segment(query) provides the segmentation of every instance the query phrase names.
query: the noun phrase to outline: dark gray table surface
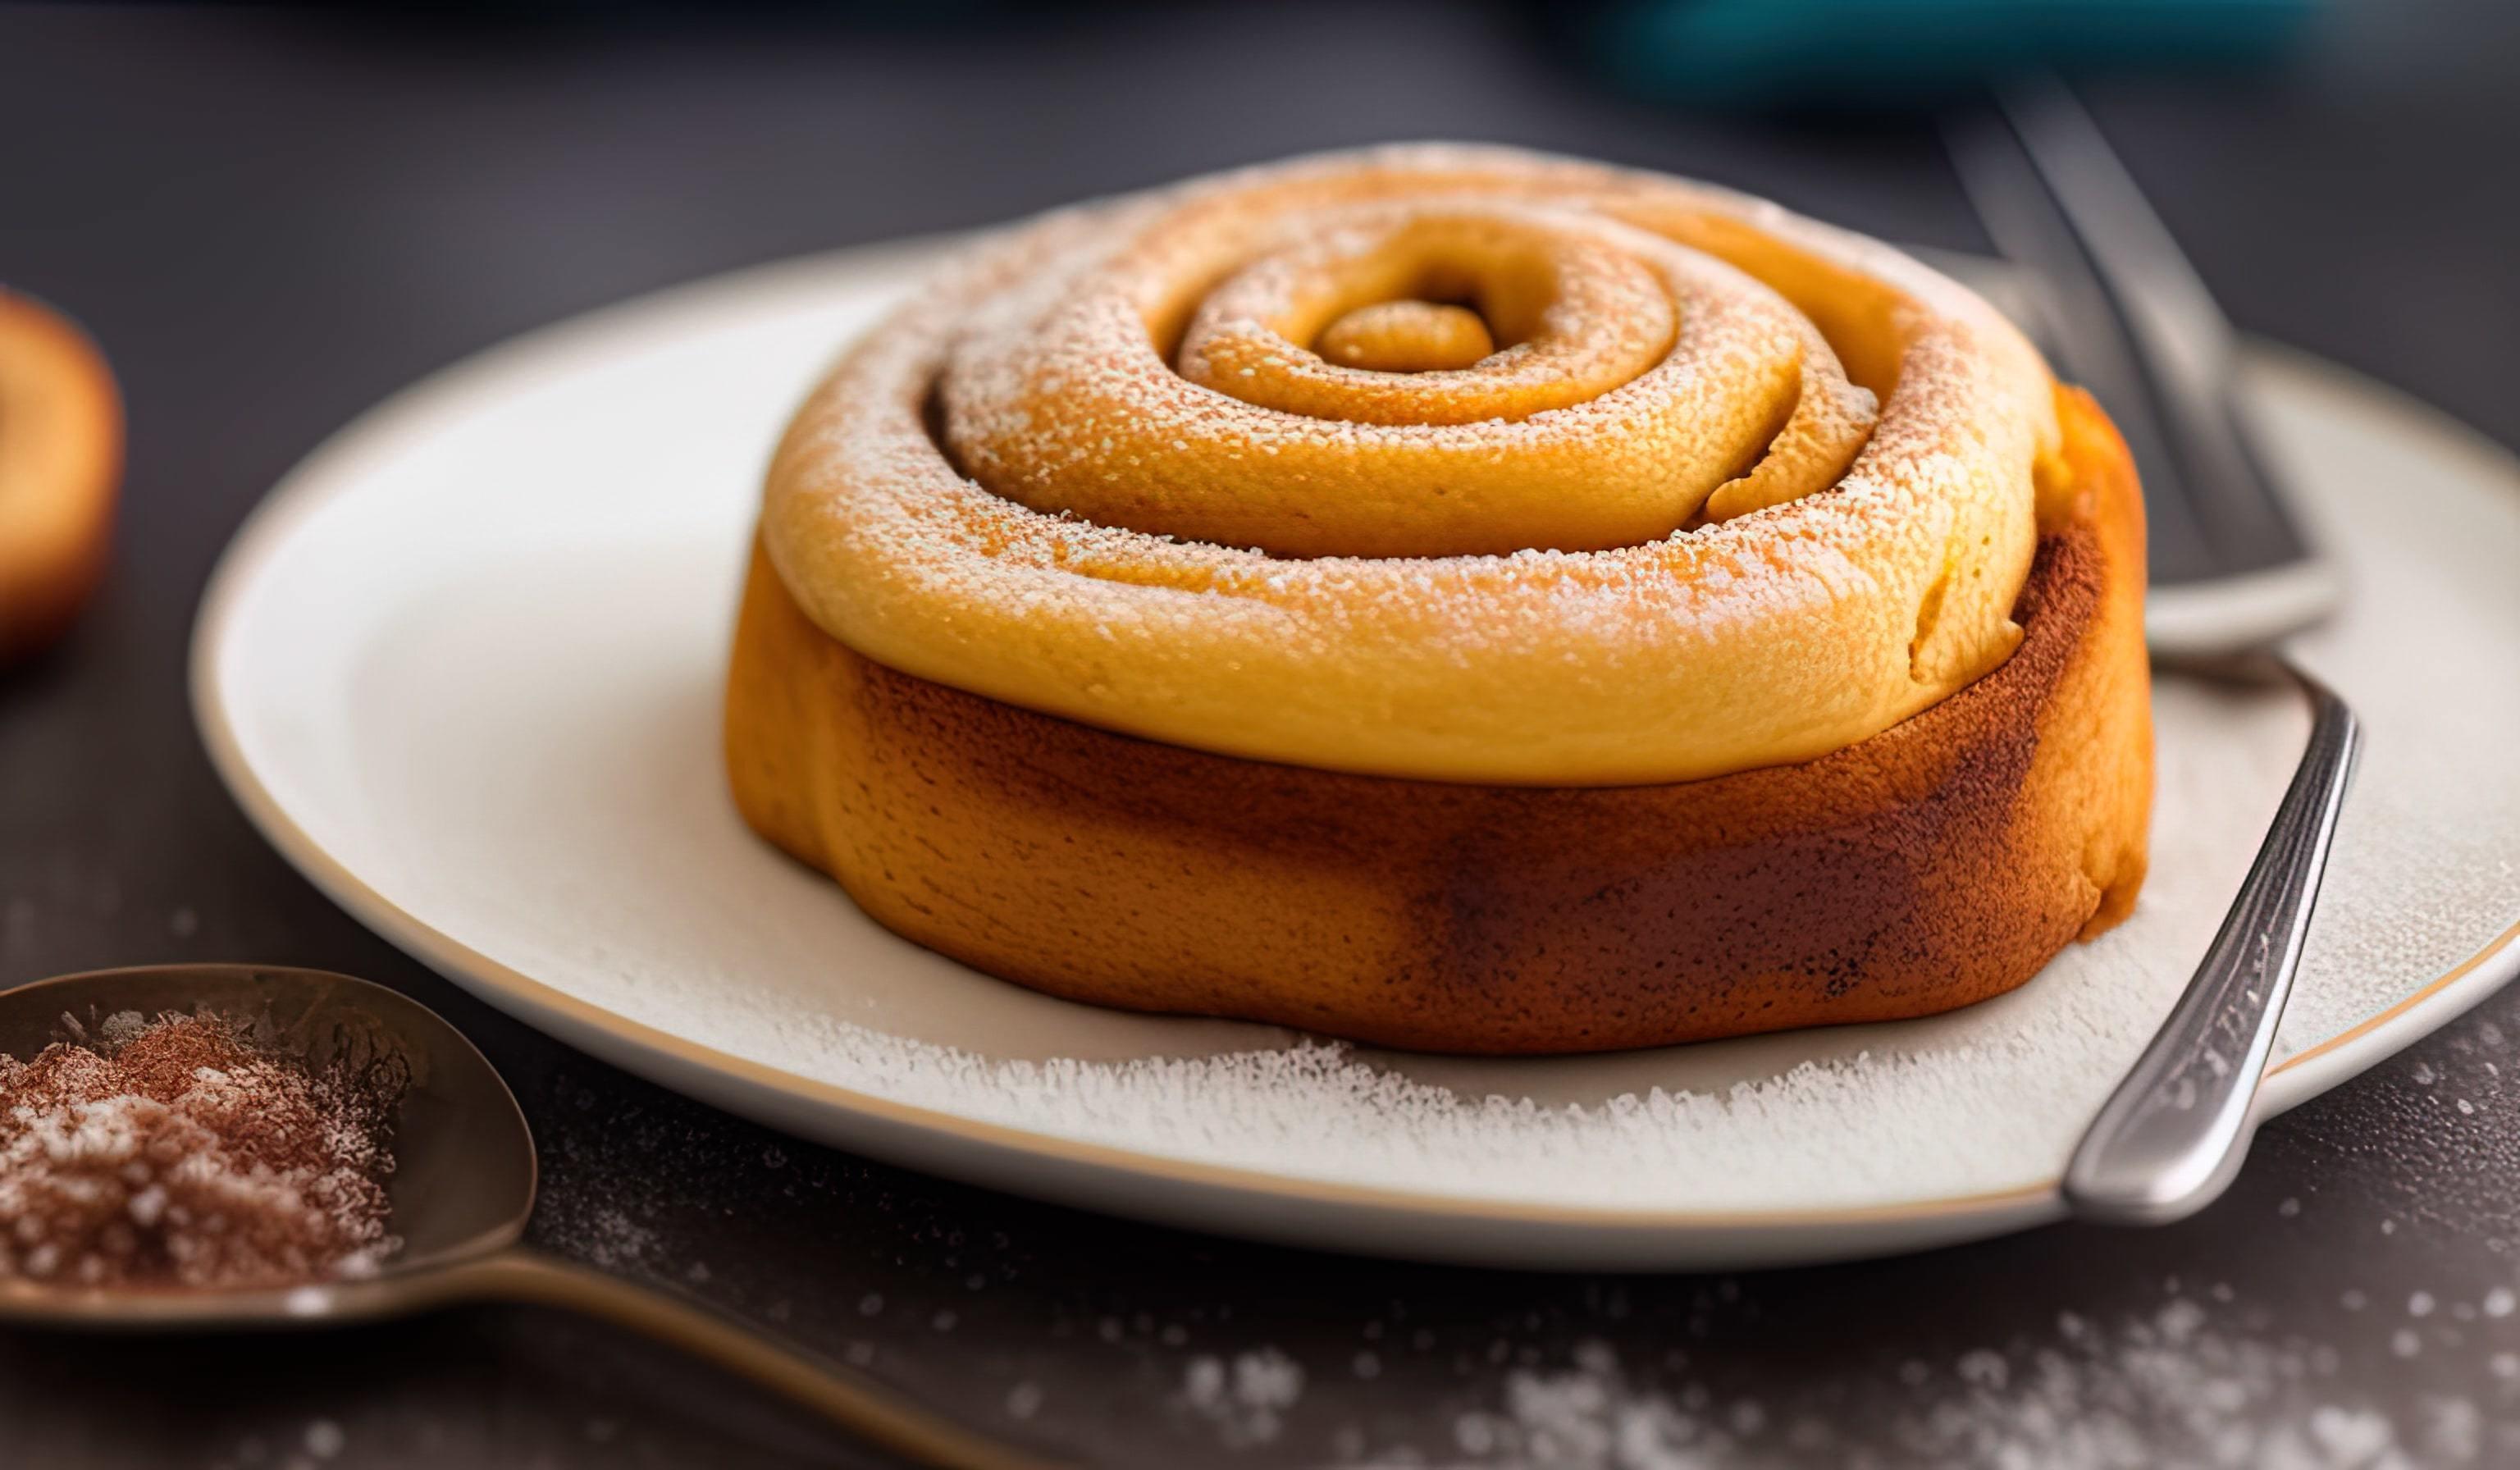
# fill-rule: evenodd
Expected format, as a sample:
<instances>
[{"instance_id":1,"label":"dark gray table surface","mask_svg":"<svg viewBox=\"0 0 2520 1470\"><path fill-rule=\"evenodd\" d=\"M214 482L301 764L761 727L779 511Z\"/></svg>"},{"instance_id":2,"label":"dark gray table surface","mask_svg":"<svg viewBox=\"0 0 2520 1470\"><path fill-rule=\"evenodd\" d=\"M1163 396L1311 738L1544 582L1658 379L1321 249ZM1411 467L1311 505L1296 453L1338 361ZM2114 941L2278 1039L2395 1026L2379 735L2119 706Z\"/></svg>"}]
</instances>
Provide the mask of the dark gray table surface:
<instances>
[{"instance_id":1,"label":"dark gray table surface","mask_svg":"<svg viewBox=\"0 0 2520 1470\"><path fill-rule=\"evenodd\" d=\"M0 982L146 959L250 958L346 968L407 989L465 1027L514 1081L547 1149L546 1243L756 1314L972 1422L1105 1463L2019 1464L2520 1464L2520 1269L2511 1258L2520 1189L2519 998L2503 996L2376 1071L2271 1126L2232 1194L2188 1224L2138 1233L2065 1225L1907 1260L1724 1277L1530 1276L1380 1263L1209 1240L950 1185L778 1136L598 1064L475 1002L335 911L248 827L200 754L182 693L186 633L212 557L262 491L327 432L403 382L516 332L648 289L802 250L996 219L1079 196L1314 146L1413 135L1499 138L1714 176L1888 237L1967 247L1981 242L1924 128L1720 119L1602 98L1503 12L1311 5L1248 10L1101 9L1057 25L985 22L857 35L790 14L725 26L448 26L236 11L0 10L0 279L58 300L90 325L122 373L133 422L127 508L111 587L68 647L0 681ZM2093 107L2241 325L2347 361L2515 443L2520 212L2509 184L2520 27L2508 6L2420 10L2349 6L2310 50L2264 75L2095 81ZM871 1458L750 1391L609 1331L528 1312L485 1310L323 1336L116 1342L0 1333L0 1463L54 1466L862 1464Z\"/></svg>"}]
</instances>

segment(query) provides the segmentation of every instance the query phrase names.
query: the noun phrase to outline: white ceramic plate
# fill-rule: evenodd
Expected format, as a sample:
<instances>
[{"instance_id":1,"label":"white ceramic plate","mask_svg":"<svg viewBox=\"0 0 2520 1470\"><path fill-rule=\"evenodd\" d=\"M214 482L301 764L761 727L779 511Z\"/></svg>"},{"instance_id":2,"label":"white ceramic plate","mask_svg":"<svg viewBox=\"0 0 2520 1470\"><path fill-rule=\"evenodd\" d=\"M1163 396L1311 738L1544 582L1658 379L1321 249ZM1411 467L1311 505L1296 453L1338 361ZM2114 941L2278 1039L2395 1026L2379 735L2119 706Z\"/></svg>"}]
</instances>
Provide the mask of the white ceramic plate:
<instances>
[{"instance_id":1,"label":"white ceramic plate","mask_svg":"<svg viewBox=\"0 0 2520 1470\"><path fill-rule=\"evenodd\" d=\"M1338 1249L1536 1266L1708 1267L1887 1252L1989 1234L2056 1216L2055 1180L2074 1138L2174 999L2219 919L2297 755L2306 721L2291 699L2163 680L2155 869L2136 918L2007 997L1942 1018L1588 1058L1482 1061L1364 1051L1258 1025L1116 1013L1035 996L903 943L860 915L836 889L750 837L724 795L716 755L718 687L758 474L776 431L811 379L932 250L915 246L805 260L690 287L541 332L441 373L365 415L293 471L242 532L213 580L196 635L194 694L206 744L238 799L281 851L352 913L461 984L566 1041L668 1086L797 1134L955 1177L1108 1211ZM2290 1107L2442 1024L2513 971L2520 892L2520 475L2506 457L2442 419L2328 367L2261 355L2252 379L2289 472L2355 583L2351 612L2299 650L2367 716L2369 746L2265 1102Z\"/></svg>"}]
</instances>

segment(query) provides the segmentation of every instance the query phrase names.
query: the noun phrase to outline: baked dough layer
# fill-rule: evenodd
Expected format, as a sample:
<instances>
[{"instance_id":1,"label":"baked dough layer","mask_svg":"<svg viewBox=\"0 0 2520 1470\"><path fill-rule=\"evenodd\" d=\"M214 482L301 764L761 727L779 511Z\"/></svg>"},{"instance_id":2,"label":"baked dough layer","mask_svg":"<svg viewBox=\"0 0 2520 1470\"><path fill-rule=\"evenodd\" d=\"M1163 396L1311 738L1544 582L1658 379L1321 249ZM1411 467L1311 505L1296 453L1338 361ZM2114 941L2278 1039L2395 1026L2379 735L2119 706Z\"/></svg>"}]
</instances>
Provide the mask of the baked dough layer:
<instances>
[{"instance_id":1,"label":"baked dough layer","mask_svg":"<svg viewBox=\"0 0 2520 1470\"><path fill-rule=\"evenodd\" d=\"M756 551L736 640L725 725L729 772L743 818L763 835L836 879L869 914L906 937L1002 977L1080 1002L1276 1022L1393 1047L1471 1052L1565 1052L1650 1046L1790 1027L1919 1016L1986 999L2026 981L2064 944L2106 928L2130 910L2144 868L2152 774L2140 499L2125 446L2088 396L2056 390L2062 448L2044 492L2059 512L2010 610L2024 634L1994 671L1886 730L1816 759L1670 784L1550 786L1387 779L1238 758L1096 728L893 670L835 640L802 609L767 555Z\"/></svg>"},{"instance_id":2,"label":"baked dough layer","mask_svg":"<svg viewBox=\"0 0 2520 1470\"><path fill-rule=\"evenodd\" d=\"M2048 373L2020 334L1975 295L1887 246L1700 183L1504 150L1418 146L1296 160L1046 216L974 248L856 346L800 409L773 462L764 496L763 544L800 608L825 632L884 666L1009 704L1217 754L1376 776L1542 786L1670 782L1819 757L1910 718L2005 660L2021 634L2010 614L2053 508L2040 500L2041 463L2056 446ZM1467 367L1393 373L1328 360L1314 349L1451 360L1433 307L1462 296L1508 345Z\"/></svg>"}]
</instances>

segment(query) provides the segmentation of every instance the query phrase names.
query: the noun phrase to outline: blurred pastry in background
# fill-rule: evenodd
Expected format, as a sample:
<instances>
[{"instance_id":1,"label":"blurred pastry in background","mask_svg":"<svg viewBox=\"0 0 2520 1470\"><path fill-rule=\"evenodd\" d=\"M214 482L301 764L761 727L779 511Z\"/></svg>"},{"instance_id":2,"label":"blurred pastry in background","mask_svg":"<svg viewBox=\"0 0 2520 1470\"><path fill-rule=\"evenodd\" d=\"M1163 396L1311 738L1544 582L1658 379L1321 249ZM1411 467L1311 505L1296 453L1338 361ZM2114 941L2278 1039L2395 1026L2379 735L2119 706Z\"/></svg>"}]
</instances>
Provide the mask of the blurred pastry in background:
<instances>
[{"instance_id":1,"label":"blurred pastry in background","mask_svg":"<svg viewBox=\"0 0 2520 1470\"><path fill-rule=\"evenodd\" d=\"M122 468L123 420L119 390L102 355L80 328L45 305L0 288L0 665L16 662L52 644L67 629L99 582L108 557L113 508Z\"/></svg>"}]
</instances>

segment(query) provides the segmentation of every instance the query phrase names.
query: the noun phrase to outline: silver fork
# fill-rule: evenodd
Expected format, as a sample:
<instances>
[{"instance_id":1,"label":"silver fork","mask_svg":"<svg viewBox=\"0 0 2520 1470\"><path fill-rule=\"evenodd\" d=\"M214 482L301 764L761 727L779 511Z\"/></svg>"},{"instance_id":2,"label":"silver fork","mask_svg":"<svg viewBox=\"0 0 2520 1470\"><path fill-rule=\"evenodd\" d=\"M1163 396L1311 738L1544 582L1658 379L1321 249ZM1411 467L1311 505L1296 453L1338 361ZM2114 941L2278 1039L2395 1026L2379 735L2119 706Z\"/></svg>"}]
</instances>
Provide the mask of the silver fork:
<instances>
[{"instance_id":1,"label":"silver fork","mask_svg":"<svg viewBox=\"0 0 2520 1470\"><path fill-rule=\"evenodd\" d=\"M2300 764L2232 907L2175 1008L2088 1129L2068 1163L2061 1191L2075 1216L2107 1223L2149 1224L2181 1219L2213 1201L2236 1176L2257 1123L2254 1105L2300 959L2362 738L2357 718L2338 695L2272 650L2274 641L2326 613L2339 596L2338 578L2296 525L2250 445L2233 398L2234 334L2192 268L2080 104L2060 82L2045 77L2003 91L1996 117L1955 123L1948 136L1960 179L1997 247L2037 277L2035 333L2065 374L2094 391L2127 437L2144 486L2155 579L2145 628L2153 651L2198 673L2290 683L2310 699L2314 726Z\"/></svg>"}]
</instances>

